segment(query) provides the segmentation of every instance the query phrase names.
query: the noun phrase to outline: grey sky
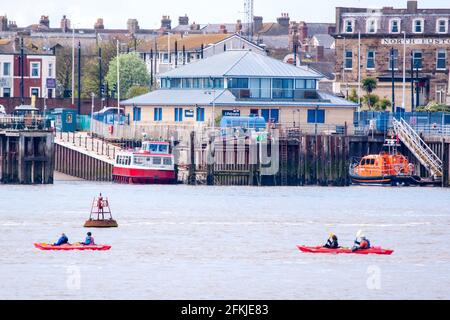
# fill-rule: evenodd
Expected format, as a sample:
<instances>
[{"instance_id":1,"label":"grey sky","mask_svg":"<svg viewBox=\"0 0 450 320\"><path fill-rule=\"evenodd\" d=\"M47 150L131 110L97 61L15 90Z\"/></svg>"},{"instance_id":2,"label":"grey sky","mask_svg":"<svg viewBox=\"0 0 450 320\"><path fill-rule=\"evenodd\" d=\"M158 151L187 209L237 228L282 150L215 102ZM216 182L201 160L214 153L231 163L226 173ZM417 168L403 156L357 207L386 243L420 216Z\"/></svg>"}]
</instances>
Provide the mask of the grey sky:
<instances>
[{"instance_id":1,"label":"grey sky","mask_svg":"<svg viewBox=\"0 0 450 320\"><path fill-rule=\"evenodd\" d=\"M141 28L159 28L161 15L170 15L174 25L178 25L178 16L186 14L190 17L190 22L203 23L215 23L226 22L233 23L238 19L244 19L244 0L170 0L166 1L134 0L44 0L39 1L21 0L8 1L4 0L0 7L0 15L7 14L8 18L17 22L20 27L38 22L40 15L50 15L51 26L57 27L63 14L75 21L82 27L92 27L97 18L102 17L107 28L125 28L127 19L132 18L138 19ZM265 21L275 21L282 11L289 13L292 19L297 21L301 20L309 22L335 22L335 6L379 7L386 6L406 7L407 0L286 0L279 1L269 0L255 0L255 14L263 16ZM426 8L450 8L450 0L419 0L419 7Z\"/></svg>"}]
</instances>

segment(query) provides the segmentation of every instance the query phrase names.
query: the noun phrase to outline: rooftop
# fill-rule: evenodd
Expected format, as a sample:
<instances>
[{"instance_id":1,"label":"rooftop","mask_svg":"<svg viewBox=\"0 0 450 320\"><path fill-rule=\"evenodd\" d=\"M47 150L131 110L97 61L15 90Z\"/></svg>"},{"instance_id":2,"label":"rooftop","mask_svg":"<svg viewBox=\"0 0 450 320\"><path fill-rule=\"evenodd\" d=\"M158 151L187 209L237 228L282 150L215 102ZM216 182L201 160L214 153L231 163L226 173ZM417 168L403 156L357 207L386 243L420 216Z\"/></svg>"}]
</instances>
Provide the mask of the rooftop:
<instances>
[{"instance_id":1,"label":"rooftop","mask_svg":"<svg viewBox=\"0 0 450 320\"><path fill-rule=\"evenodd\" d=\"M229 51L206 58L167 72L160 75L161 78L215 77L282 77L294 77L318 79L323 78L322 75L303 66L297 67L267 56L250 51L238 50L229 50Z\"/></svg>"},{"instance_id":2,"label":"rooftop","mask_svg":"<svg viewBox=\"0 0 450 320\"><path fill-rule=\"evenodd\" d=\"M143 106L193 106L197 105L202 106L213 105L213 103L218 106L283 106L287 107L291 106L302 107L316 106L325 107L343 107L356 108L358 105L342 98L337 97L331 94L318 91L318 100L306 101L282 100L255 100L249 99L241 100L237 98L227 89L216 90L215 96L210 90L158 90L121 102L121 106L128 106L132 105Z\"/></svg>"}]
</instances>

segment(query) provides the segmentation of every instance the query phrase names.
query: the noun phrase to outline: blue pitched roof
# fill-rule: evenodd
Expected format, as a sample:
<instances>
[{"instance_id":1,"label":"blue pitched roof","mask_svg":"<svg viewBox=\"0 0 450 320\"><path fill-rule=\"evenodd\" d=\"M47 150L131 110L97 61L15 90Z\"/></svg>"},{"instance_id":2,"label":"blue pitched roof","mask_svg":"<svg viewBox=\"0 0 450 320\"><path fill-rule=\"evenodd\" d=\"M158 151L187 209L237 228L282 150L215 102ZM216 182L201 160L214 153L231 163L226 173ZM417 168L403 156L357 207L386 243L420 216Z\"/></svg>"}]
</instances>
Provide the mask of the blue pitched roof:
<instances>
[{"instance_id":1,"label":"blue pitched roof","mask_svg":"<svg viewBox=\"0 0 450 320\"><path fill-rule=\"evenodd\" d=\"M212 56L169 71L160 75L160 78L178 78L201 77L287 77L310 78L319 79L324 77L320 73L303 66L297 67L267 56L250 51L238 50L230 50L223 53Z\"/></svg>"}]
</instances>

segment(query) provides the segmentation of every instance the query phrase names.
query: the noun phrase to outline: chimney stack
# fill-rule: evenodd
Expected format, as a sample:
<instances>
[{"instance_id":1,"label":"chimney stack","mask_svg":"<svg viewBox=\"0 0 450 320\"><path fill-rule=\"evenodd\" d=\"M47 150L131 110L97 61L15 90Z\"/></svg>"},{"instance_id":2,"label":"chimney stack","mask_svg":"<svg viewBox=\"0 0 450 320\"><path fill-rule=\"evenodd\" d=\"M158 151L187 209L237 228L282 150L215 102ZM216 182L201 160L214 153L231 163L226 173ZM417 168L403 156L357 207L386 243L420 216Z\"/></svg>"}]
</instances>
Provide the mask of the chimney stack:
<instances>
[{"instance_id":1,"label":"chimney stack","mask_svg":"<svg viewBox=\"0 0 450 320\"><path fill-rule=\"evenodd\" d=\"M69 19L67 19L66 15L63 15L63 19L62 17L60 24L60 27L64 33L68 31L71 27L71 24Z\"/></svg>"},{"instance_id":2,"label":"chimney stack","mask_svg":"<svg viewBox=\"0 0 450 320\"><path fill-rule=\"evenodd\" d=\"M281 17L277 18L277 20L278 24L284 27L288 28L289 26L290 21L289 14L287 13L283 13L282 12Z\"/></svg>"},{"instance_id":3,"label":"chimney stack","mask_svg":"<svg viewBox=\"0 0 450 320\"><path fill-rule=\"evenodd\" d=\"M97 30L102 30L106 27L104 27L104 22L103 18L98 18L95 24L94 25L94 29Z\"/></svg>"},{"instance_id":4,"label":"chimney stack","mask_svg":"<svg viewBox=\"0 0 450 320\"><path fill-rule=\"evenodd\" d=\"M186 14L185 16L180 16L179 19L179 25L181 25L185 26L189 25L189 18Z\"/></svg>"},{"instance_id":5,"label":"chimney stack","mask_svg":"<svg viewBox=\"0 0 450 320\"><path fill-rule=\"evenodd\" d=\"M171 21L170 16L163 16L161 22L161 28L167 30L171 30Z\"/></svg>"},{"instance_id":6,"label":"chimney stack","mask_svg":"<svg viewBox=\"0 0 450 320\"><path fill-rule=\"evenodd\" d=\"M234 31L238 34L242 34L242 28L243 30L242 22L241 20L237 20L236 26L235 28L236 30Z\"/></svg>"},{"instance_id":7,"label":"chimney stack","mask_svg":"<svg viewBox=\"0 0 450 320\"><path fill-rule=\"evenodd\" d=\"M417 13L418 7L418 5L417 0L409 0L407 3L407 12L410 13Z\"/></svg>"},{"instance_id":8,"label":"chimney stack","mask_svg":"<svg viewBox=\"0 0 450 320\"><path fill-rule=\"evenodd\" d=\"M227 34L228 32L225 25L220 25L219 34Z\"/></svg>"},{"instance_id":9,"label":"chimney stack","mask_svg":"<svg viewBox=\"0 0 450 320\"><path fill-rule=\"evenodd\" d=\"M308 27L306 23L302 21L303 22L300 22L298 27L299 39L300 43L305 43L305 42L308 38Z\"/></svg>"},{"instance_id":10,"label":"chimney stack","mask_svg":"<svg viewBox=\"0 0 450 320\"><path fill-rule=\"evenodd\" d=\"M261 16L255 16L254 19L254 31L256 32L260 31L263 27L263 17Z\"/></svg>"},{"instance_id":11,"label":"chimney stack","mask_svg":"<svg viewBox=\"0 0 450 320\"><path fill-rule=\"evenodd\" d=\"M44 26L48 28L50 27L50 23L49 16L42 15L39 21L39 25Z\"/></svg>"},{"instance_id":12,"label":"chimney stack","mask_svg":"<svg viewBox=\"0 0 450 320\"><path fill-rule=\"evenodd\" d=\"M127 24L127 29L131 35L137 33L140 29L139 24L137 19L128 19Z\"/></svg>"},{"instance_id":13,"label":"chimney stack","mask_svg":"<svg viewBox=\"0 0 450 320\"><path fill-rule=\"evenodd\" d=\"M195 31L201 30L200 29L200 25L199 25L194 22L193 22L190 27L190 30Z\"/></svg>"},{"instance_id":14,"label":"chimney stack","mask_svg":"<svg viewBox=\"0 0 450 320\"><path fill-rule=\"evenodd\" d=\"M8 29L8 21L7 16L0 16L0 31L7 31Z\"/></svg>"}]
</instances>

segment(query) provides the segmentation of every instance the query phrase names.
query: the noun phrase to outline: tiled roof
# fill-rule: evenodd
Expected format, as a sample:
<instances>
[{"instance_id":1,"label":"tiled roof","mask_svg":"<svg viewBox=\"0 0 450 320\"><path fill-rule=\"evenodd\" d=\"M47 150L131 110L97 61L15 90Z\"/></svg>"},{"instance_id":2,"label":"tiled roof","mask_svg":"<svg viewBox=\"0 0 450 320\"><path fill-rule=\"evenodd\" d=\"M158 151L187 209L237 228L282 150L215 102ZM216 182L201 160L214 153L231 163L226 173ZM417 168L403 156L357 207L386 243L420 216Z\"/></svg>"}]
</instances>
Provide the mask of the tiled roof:
<instances>
[{"instance_id":1,"label":"tiled roof","mask_svg":"<svg viewBox=\"0 0 450 320\"><path fill-rule=\"evenodd\" d=\"M202 44L206 47L210 44L219 42L234 35L232 34L196 34L184 35L177 34L173 35L170 35L170 46L173 51L175 47L175 41L178 45L178 50L182 51L183 45L187 51L195 50L200 49ZM159 51L168 51L169 35L159 36L161 37L156 38L157 47ZM152 49L155 50L155 41L143 41L138 47L138 52L148 52Z\"/></svg>"}]
</instances>

